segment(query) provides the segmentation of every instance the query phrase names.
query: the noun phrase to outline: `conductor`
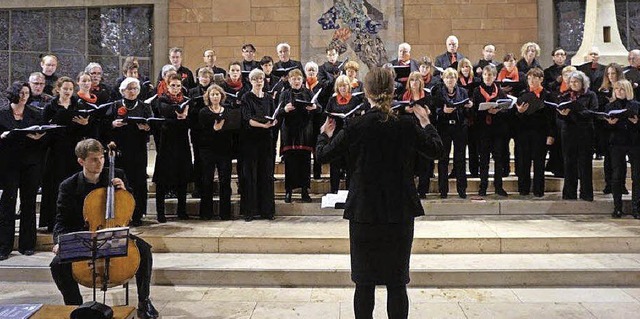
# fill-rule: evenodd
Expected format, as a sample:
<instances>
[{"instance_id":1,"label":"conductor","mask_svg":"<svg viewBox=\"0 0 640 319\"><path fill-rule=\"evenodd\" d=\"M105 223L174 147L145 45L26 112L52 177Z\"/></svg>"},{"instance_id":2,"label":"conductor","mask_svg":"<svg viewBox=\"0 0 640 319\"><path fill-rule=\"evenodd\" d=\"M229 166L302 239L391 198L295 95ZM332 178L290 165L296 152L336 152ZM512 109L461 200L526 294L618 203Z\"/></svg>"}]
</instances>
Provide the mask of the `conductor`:
<instances>
[{"instance_id":1,"label":"conductor","mask_svg":"<svg viewBox=\"0 0 640 319\"><path fill-rule=\"evenodd\" d=\"M386 285L388 293L387 310L390 319L408 318L408 300L406 286L409 282L409 262L414 230L414 218L424 214L413 179L416 153L432 159L440 158L443 147L442 142L434 126L429 123L429 109L417 105L407 109L416 117L399 117L390 109L394 93L394 78L388 69L375 68L365 76L364 90L371 107L364 115L355 118L334 136L335 120L329 117L322 127L316 150L319 161L326 163L346 153L348 169L353 173L343 217L349 220L349 226L352 278L356 285L354 300L355 319L372 318L374 306L375 285Z\"/></svg>"}]
</instances>

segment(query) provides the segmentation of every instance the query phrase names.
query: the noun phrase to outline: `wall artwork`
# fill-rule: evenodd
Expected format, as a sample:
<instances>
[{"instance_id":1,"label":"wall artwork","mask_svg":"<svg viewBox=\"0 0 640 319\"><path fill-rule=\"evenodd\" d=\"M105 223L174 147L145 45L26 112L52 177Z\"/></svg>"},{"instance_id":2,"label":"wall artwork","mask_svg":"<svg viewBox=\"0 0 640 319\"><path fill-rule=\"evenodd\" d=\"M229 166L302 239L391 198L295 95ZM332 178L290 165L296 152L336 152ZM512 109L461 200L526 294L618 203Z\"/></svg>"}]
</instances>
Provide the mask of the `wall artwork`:
<instances>
[{"instance_id":1,"label":"wall artwork","mask_svg":"<svg viewBox=\"0 0 640 319\"><path fill-rule=\"evenodd\" d=\"M365 74L369 68L380 66L397 56L397 45L403 41L403 0L301 0L301 60L306 61L314 61L320 65L326 62L326 47L335 47L340 54L340 62L347 58L360 64L360 74Z\"/></svg>"}]
</instances>

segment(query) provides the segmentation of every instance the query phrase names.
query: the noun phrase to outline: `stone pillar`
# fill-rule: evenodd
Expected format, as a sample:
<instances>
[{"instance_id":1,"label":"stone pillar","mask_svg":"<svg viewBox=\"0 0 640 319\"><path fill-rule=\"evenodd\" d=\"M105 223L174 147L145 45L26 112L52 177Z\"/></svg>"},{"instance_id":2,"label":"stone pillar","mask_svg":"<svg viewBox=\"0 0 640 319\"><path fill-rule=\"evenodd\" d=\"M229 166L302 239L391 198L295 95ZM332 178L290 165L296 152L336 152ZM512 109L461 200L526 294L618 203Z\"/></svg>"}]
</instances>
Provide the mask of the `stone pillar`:
<instances>
[{"instance_id":1,"label":"stone pillar","mask_svg":"<svg viewBox=\"0 0 640 319\"><path fill-rule=\"evenodd\" d=\"M622 43L617 24L617 20L614 0L587 0L586 7L583 41L578 51L571 61L572 65L578 65L587 62L587 56L589 51L593 46L598 47L600 53L599 62L604 65L615 62L626 65L628 52Z\"/></svg>"}]
</instances>

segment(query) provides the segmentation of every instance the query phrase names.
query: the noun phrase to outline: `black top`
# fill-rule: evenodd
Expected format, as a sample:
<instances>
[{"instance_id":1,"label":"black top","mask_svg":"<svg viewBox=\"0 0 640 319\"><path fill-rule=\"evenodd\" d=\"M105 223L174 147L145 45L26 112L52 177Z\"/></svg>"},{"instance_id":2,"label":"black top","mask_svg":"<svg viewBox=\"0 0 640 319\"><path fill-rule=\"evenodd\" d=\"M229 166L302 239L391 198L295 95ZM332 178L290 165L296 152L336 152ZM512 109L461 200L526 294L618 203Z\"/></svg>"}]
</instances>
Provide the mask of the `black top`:
<instances>
[{"instance_id":1,"label":"black top","mask_svg":"<svg viewBox=\"0 0 640 319\"><path fill-rule=\"evenodd\" d=\"M436 59L434 65L443 69L445 69L451 65L451 60L452 54L447 51L440 55L436 57ZM460 61L465 58L465 56L457 51L456 56L456 61Z\"/></svg>"},{"instance_id":2,"label":"black top","mask_svg":"<svg viewBox=\"0 0 640 319\"><path fill-rule=\"evenodd\" d=\"M506 97L506 94L494 83L488 87L483 81L482 84L475 89L472 96L473 106L472 108L475 114L474 125L480 128L477 132L484 135L490 130L495 133L500 134L507 135L508 131L508 118L510 115L508 110L504 110L500 111L494 115L485 110L480 112L479 107L480 103L493 102ZM482 93L483 90L489 95L487 99Z\"/></svg>"},{"instance_id":3,"label":"black top","mask_svg":"<svg viewBox=\"0 0 640 319\"><path fill-rule=\"evenodd\" d=\"M538 68L543 71L543 69L539 62L534 58L531 64L528 64L524 58L521 58L516 64L516 66L519 72L521 72L526 75L529 70L533 68Z\"/></svg>"},{"instance_id":4,"label":"black top","mask_svg":"<svg viewBox=\"0 0 640 319\"><path fill-rule=\"evenodd\" d=\"M316 112L321 112L321 108L317 108L313 111L307 111L304 105L300 105L296 106L295 99L299 100L310 101L312 97L312 92L304 87L298 90L292 89L283 92L280 98L279 104L283 107L291 102L296 108L289 112L285 112L283 108L279 112L279 120L282 124L281 129L281 139L280 152L283 153L289 150L304 150L312 152L315 145L315 141L317 134L314 130L313 123L313 117Z\"/></svg>"},{"instance_id":5,"label":"black top","mask_svg":"<svg viewBox=\"0 0 640 319\"><path fill-rule=\"evenodd\" d=\"M544 70L544 76L543 85L548 91L552 92L558 90L562 80L560 82L556 80L562 75L563 68L567 65L558 65L554 63L553 65L548 68Z\"/></svg>"},{"instance_id":6,"label":"black top","mask_svg":"<svg viewBox=\"0 0 640 319\"><path fill-rule=\"evenodd\" d=\"M317 77L320 84L328 87L333 87L335 80L341 73L339 66L341 62L337 61L336 63L325 62L325 63L321 65L318 69L318 73Z\"/></svg>"},{"instance_id":7,"label":"black top","mask_svg":"<svg viewBox=\"0 0 640 319\"><path fill-rule=\"evenodd\" d=\"M325 133L319 136L316 151L319 162L328 163L342 155L347 154L348 170L352 172L344 217L355 222L380 224L389 223L408 223L416 216L425 215L418 197L414 181L414 169L416 152L430 158L440 158L443 148L441 139L433 126L429 125L424 129L414 123L416 121L386 115L375 107L352 121L341 132L335 133L331 140Z\"/></svg>"},{"instance_id":8,"label":"black top","mask_svg":"<svg viewBox=\"0 0 640 319\"><path fill-rule=\"evenodd\" d=\"M200 148L213 150L217 156L225 156L232 157L232 133L228 130L221 130L217 131L213 129L215 122L226 118L226 109L221 113L215 113L208 107L204 107L199 112L198 116L201 129L200 138Z\"/></svg>"},{"instance_id":9,"label":"black top","mask_svg":"<svg viewBox=\"0 0 640 319\"><path fill-rule=\"evenodd\" d=\"M0 140L0 171L13 168L9 167L5 167L10 163L31 164L41 162L43 155L45 136L36 141L22 134L13 134L9 133L7 137ZM41 118L38 112L25 106L22 120L16 120L13 115L12 109L8 107L0 109L0 133L14 129L23 128L41 124Z\"/></svg>"},{"instance_id":10,"label":"black top","mask_svg":"<svg viewBox=\"0 0 640 319\"><path fill-rule=\"evenodd\" d=\"M197 86L189 90L189 97L191 100L189 106L188 119L188 125L191 130L197 130L201 129L199 121L199 116L200 110L207 107L204 102L204 95L209 86L205 87L199 84Z\"/></svg>"},{"instance_id":11,"label":"black top","mask_svg":"<svg viewBox=\"0 0 640 319\"><path fill-rule=\"evenodd\" d=\"M436 116L437 120L436 125L440 128L444 128L453 125L457 126L462 125L468 125L467 116L470 111L466 108L464 106L458 107L451 113L444 113L444 106L450 104L459 102L469 98L467 90L456 85L452 94L449 94L444 82L433 88L432 94L434 107L436 110Z\"/></svg>"},{"instance_id":12,"label":"black top","mask_svg":"<svg viewBox=\"0 0 640 319\"><path fill-rule=\"evenodd\" d=\"M596 111L598 108L598 100L596 94L590 90L586 90L588 91L575 97L576 105L569 113L566 117L558 113L558 118L564 121L564 127L569 127L577 125L586 126L593 126L593 117L590 111ZM571 90L560 97L559 101L562 102L567 101L572 99L571 94Z\"/></svg>"},{"instance_id":13,"label":"black top","mask_svg":"<svg viewBox=\"0 0 640 319\"><path fill-rule=\"evenodd\" d=\"M619 119L617 123L613 125L606 124L611 131L611 134L609 138L609 144L620 146L633 146L637 147L640 146L640 122L635 124L634 124L625 117ZM640 103L634 100L630 101L616 99L615 101L608 104L605 109L606 112L613 110L629 109L632 113L637 115L640 110Z\"/></svg>"},{"instance_id":14,"label":"black top","mask_svg":"<svg viewBox=\"0 0 640 319\"><path fill-rule=\"evenodd\" d=\"M597 90L602 84L603 78L605 75L605 66L601 64L594 65L590 62L577 66L577 70L584 72L588 76L590 80L590 86L593 90Z\"/></svg>"},{"instance_id":15,"label":"black top","mask_svg":"<svg viewBox=\"0 0 640 319\"><path fill-rule=\"evenodd\" d=\"M52 75L47 75L43 73L43 74L45 78L45 87L43 91L45 93L49 95L53 95L53 88L55 84L58 79L57 73L53 73Z\"/></svg>"},{"instance_id":16,"label":"black top","mask_svg":"<svg viewBox=\"0 0 640 319\"><path fill-rule=\"evenodd\" d=\"M177 70L178 75L181 77L183 87L187 90L192 88L196 86L196 84L194 76L191 70L186 67L182 65ZM162 79L162 73L161 71L158 75L157 79Z\"/></svg>"},{"instance_id":17,"label":"black top","mask_svg":"<svg viewBox=\"0 0 640 319\"><path fill-rule=\"evenodd\" d=\"M92 191L99 188L107 187L109 183L109 170L105 168L100 175L98 183L92 184L87 181L82 171L76 173L69 177L60 184L58 196L55 223L53 231L53 240L54 244L58 244L58 237L63 234L79 231L88 230L85 224L83 213L83 206L86 196ZM122 179L128 190L128 184L124 172L116 167L115 172L115 177Z\"/></svg>"},{"instance_id":18,"label":"black top","mask_svg":"<svg viewBox=\"0 0 640 319\"><path fill-rule=\"evenodd\" d=\"M272 135L272 130L269 128L253 127L248 123L252 119L259 122L265 122L265 116L271 116L274 111L274 100L267 94L260 98L250 91L243 95L241 100L242 102L241 112L242 116L241 147L245 153L253 154L259 148L271 143Z\"/></svg>"}]
</instances>

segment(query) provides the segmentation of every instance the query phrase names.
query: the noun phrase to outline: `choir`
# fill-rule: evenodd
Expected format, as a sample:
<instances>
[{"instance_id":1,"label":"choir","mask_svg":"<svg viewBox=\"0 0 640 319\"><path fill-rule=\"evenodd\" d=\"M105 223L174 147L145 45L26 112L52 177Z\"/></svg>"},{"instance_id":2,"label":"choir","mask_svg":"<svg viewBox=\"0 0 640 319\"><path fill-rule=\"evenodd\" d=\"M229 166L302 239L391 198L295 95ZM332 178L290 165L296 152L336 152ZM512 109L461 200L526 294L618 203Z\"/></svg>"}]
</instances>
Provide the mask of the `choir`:
<instances>
[{"instance_id":1,"label":"choir","mask_svg":"<svg viewBox=\"0 0 640 319\"><path fill-rule=\"evenodd\" d=\"M242 60L223 69L216 65L216 50L203 51L203 64L194 74L182 64L183 49L170 48L169 63L161 68L156 85L140 72L136 57L127 58L113 89L104 84L102 66L92 62L76 77L58 75L58 58L52 54L41 57L41 70L31 73L25 82L15 82L5 92L10 106L0 110L0 163L2 196L0 200L0 259L7 258L13 247L13 227L16 216L16 196L20 195L20 252L28 256L34 250L36 193L39 187L42 194L39 224L43 231L53 232L59 183L81 169L73 152L77 141L93 137L103 143L114 140L121 149L115 165L126 173L137 202L132 225L140 226L147 209L147 148L152 136L157 150L153 178L156 188L157 222L166 223L165 196L178 197L177 217L187 220L186 199L189 182L194 184L192 196L200 199L200 219L231 219L232 161L236 159L241 213L245 220L274 219L274 164L279 155L285 164L285 203L293 202L293 192L300 189L301 201L310 202L311 178L321 179L321 167L314 154L320 127L327 117L335 119L337 133L371 109L364 97L359 63L340 57L338 48L328 47L325 61L309 61L305 64L292 59L287 42L276 45L277 61L268 55L257 60L254 44L242 45ZM439 159L416 159L417 195L423 199L429 191L429 180L437 167L439 197L448 197L450 177L455 177L458 197L467 198L467 176L480 178L479 196L487 196L491 156L494 160L493 181L495 195L508 196L501 180L511 172L510 140L514 140L515 171L520 195L544 196L545 171L564 178L563 199L593 201L592 160L604 158L606 192L614 195L613 217L622 217L621 195L628 192L625 186L627 157L631 164L632 192L632 216L640 218L638 119L640 68L640 50L629 52L629 66L599 64L599 50L593 47L583 65L566 66L566 52L560 47L552 51L553 64L544 70L538 60L541 49L534 41L523 44L519 57L507 51L499 63L493 43L482 47L482 58L474 64L458 51L458 39L452 35L445 40L446 51L435 58L412 59L410 44L403 43L398 46L398 57L387 64L396 78L393 111L404 117L416 104L430 109L429 115L443 141L444 151ZM353 169L347 166L346 154L330 161L330 192L338 192L343 178L348 190ZM214 209L213 195L216 189L220 197L218 210ZM453 166L448 165L453 153Z\"/></svg>"}]
</instances>

